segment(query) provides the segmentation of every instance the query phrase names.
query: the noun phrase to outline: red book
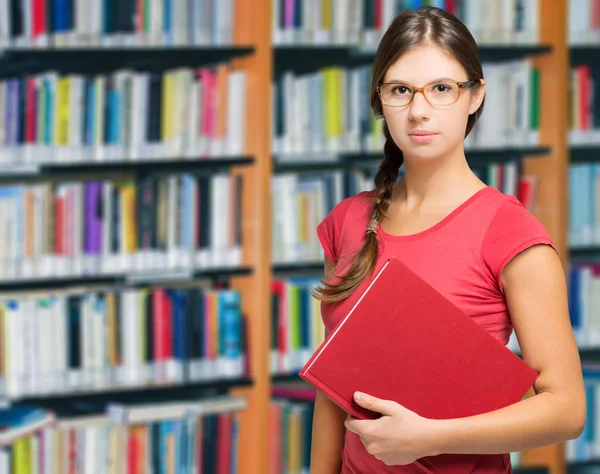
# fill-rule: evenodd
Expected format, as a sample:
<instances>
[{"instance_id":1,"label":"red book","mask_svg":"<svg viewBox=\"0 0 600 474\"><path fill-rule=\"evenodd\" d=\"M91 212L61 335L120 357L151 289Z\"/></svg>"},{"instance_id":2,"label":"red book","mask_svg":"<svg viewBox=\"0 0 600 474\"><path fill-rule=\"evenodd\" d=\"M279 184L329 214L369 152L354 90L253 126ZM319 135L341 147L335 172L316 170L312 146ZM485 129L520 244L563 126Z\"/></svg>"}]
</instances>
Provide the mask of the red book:
<instances>
[{"instance_id":1,"label":"red book","mask_svg":"<svg viewBox=\"0 0 600 474\"><path fill-rule=\"evenodd\" d=\"M354 392L360 390L379 398L393 400L424 417L432 419L445 419L465 417L496 410L520 401L535 381L539 374L509 349L492 336L429 284L397 259L391 258L383 266L351 311L338 324L305 365L298 375L320 390L336 404L355 417L362 419L375 419L381 415L358 406L353 399ZM421 463L437 466L450 462L450 466L443 466L442 472L469 472L468 466L473 467L481 455L443 455L429 458Z\"/></svg>"}]
</instances>

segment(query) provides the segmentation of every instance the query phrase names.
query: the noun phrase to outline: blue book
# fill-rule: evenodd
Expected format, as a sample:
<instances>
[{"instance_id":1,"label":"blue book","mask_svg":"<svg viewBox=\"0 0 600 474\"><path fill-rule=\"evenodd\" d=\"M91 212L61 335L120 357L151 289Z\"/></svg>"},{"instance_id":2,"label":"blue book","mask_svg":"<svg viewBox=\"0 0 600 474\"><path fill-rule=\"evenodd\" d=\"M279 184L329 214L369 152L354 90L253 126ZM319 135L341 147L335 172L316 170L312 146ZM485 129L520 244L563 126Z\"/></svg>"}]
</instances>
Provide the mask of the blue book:
<instances>
[{"instance_id":1,"label":"blue book","mask_svg":"<svg viewBox=\"0 0 600 474\"><path fill-rule=\"evenodd\" d=\"M11 444L20 439L49 426L54 422L55 416L53 412L35 406L21 405L16 405L4 410L0 410L0 446Z\"/></svg>"}]
</instances>

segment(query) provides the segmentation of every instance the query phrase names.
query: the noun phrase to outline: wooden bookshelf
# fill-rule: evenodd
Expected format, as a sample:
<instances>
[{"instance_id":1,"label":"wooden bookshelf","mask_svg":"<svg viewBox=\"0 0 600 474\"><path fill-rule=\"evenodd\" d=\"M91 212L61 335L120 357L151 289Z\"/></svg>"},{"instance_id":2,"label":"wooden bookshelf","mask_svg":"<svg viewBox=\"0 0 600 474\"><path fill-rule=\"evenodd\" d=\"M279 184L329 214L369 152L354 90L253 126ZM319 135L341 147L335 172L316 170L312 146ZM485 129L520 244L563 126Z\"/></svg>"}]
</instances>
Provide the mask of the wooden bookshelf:
<instances>
[{"instance_id":1,"label":"wooden bookshelf","mask_svg":"<svg viewBox=\"0 0 600 474\"><path fill-rule=\"evenodd\" d=\"M567 183L569 156L567 141L569 51L567 41L568 0L557 0L540 7L540 46L527 47L496 45L485 45L480 47L482 61L501 61L528 57L541 71L541 100L540 147L528 150L498 150L494 153L476 152L474 161L480 163L521 159L524 173L538 178L538 191L534 213L546 227L556 245L566 270L569 260L567 245ZM335 47L325 48L330 54L331 64L325 60L325 54L315 54L315 48L279 46L274 49L276 75L287 68L299 73L311 71L330 65L350 66L370 63L374 57L367 52ZM566 474L567 468L563 443L521 453L521 466L513 468L515 473L532 473ZM276 161L275 168L276 172L297 171L316 171L330 169L337 164L344 168L368 165L381 157L360 154L352 156L340 156L337 163L330 157L321 161L295 163L291 161ZM319 264L310 262L305 264L273 265L273 273L278 276L296 273L317 273ZM273 382L294 379L294 375L273 376ZM590 48L585 48L581 55L588 61ZM307 58L315 59L311 64ZM597 46L593 51L600 51Z\"/></svg>"},{"instance_id":2,"label":"wooden bookshelf","mask_svg":"<svg viewBox=\"0 0 600 474\"><path fill-rule=\"evenodd\" d=\"M248 409L243 413L240 428L239 474L264 474L269 472L268 459L269 451L268 428L270 394L273 381L291 381L296 375L271 378L269 365L270 337L270 285L273 278L289 274L307 273L321 275L323 262L283 265L271 265L271 179L274 172L301 170L313 171L375 164L380 158L375 154L346 154L329 161L307 163L275 162L272 155L271 102L272 77L288 68L300 72L332 65L372 64L374 53L343 47L310 48L306 47L274 47L272 43L272 0L236 0L235 43L232 47L157 48L38 50L5 50L0 57L0 78L26 71L30 74L49 69L69 71L105 72L123 67L142 68L168 68L176 66L211 64L228 61L247 73L246 148L242 156L196 162L182 160L172 163L167 160L143 162L102 163L102 172L137 173L172 171L212 172L218 169L226 169L243 176L243 262L240 268L200 272L189 275L190 279L227 277L232 288L242 291L243 312L248 316L250 372L247 378L192 387L162 387L149 390L166 397L195 388L201 390L212 388L247 397ZM567 143L567 102L569 59L566 34L567 0L552 0L540 8L541 46L485 45L480 49L484 61L500 61L530 57L542 71L541 147L468 152L474 163L502 162L524 158L524 172L537 176L539 185L535 213L548 230L562 257L565 268L568 264L567 231L567 168L570 159ZM563 444L522 453L522 465L513 472L535 474L563 474L567 473ZM90 281L80 278L46 281L0 283L0 291L10 291L30 285L50 287L91 284L142 284L153 277L147 274L138 279L120 275ZM99 172L99 166L89 163L84 166L77 164L44 165L28 170L6 170L2 180ZM82 395L82 399L96 399L112 393ZM62 399L76 400L76 392ZM583 48L583 56L593 49ZM132 395L132 391L117 396Z\"/></svg>"},{"instance_id":3,"label":"wooden bookshelf","mask_svg":"<svg viewBox=\"0 0 600 474\"><path fill-rule=\"evenodd\" d=\"M247 264L254 270L251 278L232 279L232 287L242 290L242 302L245 313L249 315L249 353L253 383L251 387L232 390L234 394L246 396L248 400L248 408L242 415L240 430L239 474L263 474L269 472L268 461L268 425L271 382L269 373L270 329L270 291L271 275L269 263L271 259L270 188L272 168L271 163L271 147L270 106L272 67L271 32L271 0L236 0L239 11L237 18L241 23L235 27L235 44L252 46L254 54L234 61L235 66L244 69L247 74L248 89L246 107L246 154L256 157L254 166L241 168L233 171L244 175L243 226L243 254Z\"/></svg>"},{"instance_id":4,"label":"wooden bookshelf","mask_svg":"<svg viewBox=\"0 0 600 474\"><path fill-rule=\"evenodd\" d=\"M541 102L540 143L551 148L551 153L542 160L526 158L524 162L524 171L537 177L539 186L534 213L545 226L554 242L559 253L566 271L568 264L567 241L567 184L569 153L567 142L568 130L568 75L569 67L567 37L568 0L557 0L545 3L540 10L540 42L552 46L552 51L534 59L534 64L541 69ZM550 474L562 474L566 472L564 443L523 452L520 460L524 466L539 465L549 466Z\"/></svg>"}]
</instances>

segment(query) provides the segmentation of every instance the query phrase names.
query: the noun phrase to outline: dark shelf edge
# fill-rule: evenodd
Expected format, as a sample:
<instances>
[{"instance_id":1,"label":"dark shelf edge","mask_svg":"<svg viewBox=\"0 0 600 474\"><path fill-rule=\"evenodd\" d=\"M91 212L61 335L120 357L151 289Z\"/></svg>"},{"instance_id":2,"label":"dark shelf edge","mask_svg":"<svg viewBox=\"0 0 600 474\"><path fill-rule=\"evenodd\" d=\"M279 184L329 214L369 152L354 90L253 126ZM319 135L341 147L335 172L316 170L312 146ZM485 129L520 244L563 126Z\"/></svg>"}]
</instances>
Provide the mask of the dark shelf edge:
<instances>
[{"instance_id":1,"label":"dark shelf edge","mask_svg":"<svg viewBox=\"0 0 600 474\"><path fill-rule=\"evenodd\" d=\"M254 382L252 378L245 376L233 378L198 382L185 382L168 385L140 386L124 387L116 389L112 388L104 390L83 390L79 392L72 392L56 394L25 396L13 399L4 399L5 403L13 405L25 404L42 406L50 409L63 410L72 405L89 406L93 409L104 406L109 403L124 401L133 399L137 402L142 400L147 401L182 400L202 394L211 395L221 394L230 389L252 386Z\"/></svg>"},{"instance_id":2,"label":"dark shelf edge","mask_svg":"<svg viewBox=\"0 0 600 474\"><path fill-rule=\"evenodd\" d=\"M125 160L121 161L54 163L46 163L30 167L7 169L0 172L0 182L23 181L29 181L73 175L111 175L127 173L138 174L181 173L189 172L198 174L205 173L212 174L229 169L234 166L252 166L255 162L255 158L251 156L237 156L232 157L197 159L170 159L133 161Z\"/></svg>"},{"instance_id":3,"label":"dark shelf edge","mask_svg":"<svg viewBox=\"0 0 600 474\"><path fill-rule=\"evenodd\" d=\"M192 271L183 278L176 272L170 273L166 271L158 272L148 271L144 274L131 273L106 275L89 275L62 277L60 276L26 280L14 280L10 282L0 281L0 292L13 292L48 289L54 290L91 285L105 286L114 285L140 286L149 285L167 285L181 281L187 281L191 279L217 279L251 275L253 271L251 266L230 267L232 268L223 267Z\"/></svg>"},{"instance_id":4,"label":"dark shelf edge","mask_svg":"<svg viewBox=\"0 0 600 474\"><path fill-rule=\"evenodd\" d=\"M600 260L600 246L591 246L589 247L577 247L569 248L569 259L573 262L582 262L589 261Z\"/></svg>"},{"instance_id":5,"label":"dark shelf edge","mask_svg":"<svg viewBox=\"0 0 600 474\"><path fill-rule=\"evenodd\" d=\"M324 274L324 266L323 262L299 262L297 263L278 263L272 265L272 270L274 274L279 275L291 274L304 273L311 273Z\"/></svg>"},{"instance_id":6,"label":"dark shelf edge","mask_svg":"<svg viewBox=\"0 0 600 474\"><path fill-rule=\"evenodd\" d=\"M360 152L341 153L335 158L330 156L320 161L314 160L302 160L294 161L288 157L283 160L278 160L276 155L274 156L273 169L275 173L281 173L295 171L323 171L337 169L346 169L371 166L380 162L383 158L382 153ZM520 147L518 148L478 149L472 149L464 151L469 165L476 166L491 163L503 163L522 160L524 156L542 158L551 152L551 147ZM319 154L313 154L315 157Z\"/></svg>"},{"instance_id":7,"label":"dark shelf edge","mask_svg":"<svg viewBox=\"0 0 600 474\"><path fill-rule=\"evenodd\" d=\"M341 45L324 45L296 44L290 45L280 44L273 47L274 59L274 65L273 72L275 76L279 76L285 71L292 71L301 74L332 66L351 67L358 67L373 64L376 53L373 49L365 50L355 46ZM479 54L482 61L487 62L499 62L509 60L542 55L552 51L553 47L549 45L505 44L489 44L479 46Z\"/></svg>"},{"instance_id":8,"label":"dark shelf edge","mask_svg":"<svg viewBox=\"0 0 600 474\"><path fill-rule=\"evenodd\" d=\"M294 373L291 373L287 374L279 374L271 375L270 378L272 383L276 383L293 382L302 381L298 374Z\"/></svg>"},{"instance_id":9,"label":"dark shelf edge","mask_svg":"<svg viewBox=\"0 0 600 474\"><path fill-rule=\"evenodd\" d=\"M517 466L512 469L513 474L548 474L551 472L547 466Z\"/></svg>"},{"instance_id":10,"label":"dark shelf edge","mask_svg":"<svg viewBox=\"0 0 600 474\"><path fill-rule=\"evenodd\" d=\"M125 67L135 70L163 70L180 66L186 66L191 67L226 62L234 58L253 54L255 50L253 46L233 45L193 46L133 46L46 48L18 48L12 47L4 49L0 55L1 77L8 77L12 75L24 73L35 74L50 68L64 73L82 71L104 71L105 73Z\"/></svg>"},{"instance_id":11,"label":"dark shelf edge","mask_svg":"<svg viewBox=\"0 0 600 474\"><path fill-rule=\"evenodd\" d=\"M570 163L589 163L600 162L600 145L572 145L569 147L570 159Z\"/></svg>"}]
</instances>

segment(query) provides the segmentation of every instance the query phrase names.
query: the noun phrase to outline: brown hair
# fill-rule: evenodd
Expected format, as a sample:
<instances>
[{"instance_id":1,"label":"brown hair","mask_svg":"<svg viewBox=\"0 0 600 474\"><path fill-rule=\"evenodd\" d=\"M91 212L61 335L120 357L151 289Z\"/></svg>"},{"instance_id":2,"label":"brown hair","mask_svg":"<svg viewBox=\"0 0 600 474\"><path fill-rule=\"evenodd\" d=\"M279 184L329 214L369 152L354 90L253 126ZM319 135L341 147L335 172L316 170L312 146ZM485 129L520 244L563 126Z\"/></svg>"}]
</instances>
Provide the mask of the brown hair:
<instances>
[{"instance_id":1,"label":"brown hair","mask_svg":"<svg viewBox=\"0 0 600 474\"><path fill-rule=\"evenodd\" d=\"M428 44L438 46L460 63L466 72L469 80L483 80L483 71L476 42L467 28L458 18L442 9L434 7L423 7L418 9L406 11L396 17L383 36L378 47L374 61L371 88L371 106L376 117L383 118L383 108L378 92L378 86L382 83L388 68L392 65L406 52L416 47ZM338 276L340 282L334 283L322 280L322 287L315 289L313 295L322 301L333 302L346 298L360 285L365 278L373 273L379 253L376 229L388 209L392 195L393 186L397 179L400 168L403 162L403 153L394 142L384 118L383 123L383 133L386 140L384 147L384 158L373 181L376 187L371 220L366 230L367 235L364 245L357 251L355 259L346 274ZM465 137L467 137L480 116L484 105L483 101L477 111L468 117Z\"/></svg>"}]
</instances>

